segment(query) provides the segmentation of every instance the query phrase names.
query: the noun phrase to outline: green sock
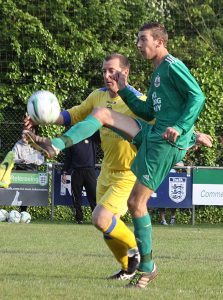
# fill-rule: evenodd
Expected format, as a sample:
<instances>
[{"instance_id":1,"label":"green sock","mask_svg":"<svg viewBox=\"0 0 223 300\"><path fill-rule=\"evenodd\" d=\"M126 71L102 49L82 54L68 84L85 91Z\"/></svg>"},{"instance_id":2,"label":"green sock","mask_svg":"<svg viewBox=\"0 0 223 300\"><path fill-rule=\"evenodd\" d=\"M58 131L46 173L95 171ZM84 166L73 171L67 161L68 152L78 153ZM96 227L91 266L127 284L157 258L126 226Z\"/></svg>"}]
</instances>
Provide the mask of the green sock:
<instances>
[{"instance_id":1,"label":"green sock","mask_svg":"<svg viewBox=\"0 0 223 300\"><path fill-rule=\"evenodd\" d=\"M152 272L154 266L154 262L152 258L152 227L151 220L149 214L145 215L145 216L137 218L133 218L134 230L135 235L140 255L140 263L138 268L140 271L147 272Z\"/></svg>"},{"instance_id":2,"label":"green sock","mask_svg":"<svg viewBox=\"0 0 223 300\"><path fill-rule=\"evenodd\" d=\"M51 140L52 143L57 149L62 150L71 146L89 137L102 127L102 125L98 119L91 115L88 115L83 121L79 122L71 127L68 131L59 138L55 138Z\"/></svg>"}]
</instances>

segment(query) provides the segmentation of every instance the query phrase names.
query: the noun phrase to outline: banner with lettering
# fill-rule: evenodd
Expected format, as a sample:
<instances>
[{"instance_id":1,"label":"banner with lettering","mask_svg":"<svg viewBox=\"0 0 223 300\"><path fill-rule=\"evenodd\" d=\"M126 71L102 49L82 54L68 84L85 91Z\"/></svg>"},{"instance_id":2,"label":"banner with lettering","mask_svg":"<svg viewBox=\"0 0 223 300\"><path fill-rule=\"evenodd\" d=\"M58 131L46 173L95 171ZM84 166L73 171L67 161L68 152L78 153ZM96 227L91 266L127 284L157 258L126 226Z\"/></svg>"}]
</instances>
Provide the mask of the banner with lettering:
<instances>
[{"instance_id":1,"label":"banner with lettering","mask_svg":"<svg viewBox=\"0 0 223 300\"><path fill-rule=\"evenodd\" d=\"M49 201L48 202L49 194L49 182L48 173L44 172L30 171L13 171L11 174L11 183L10 187L6 189L4 188L0 188L0 204L10 206L47 206Z\"/></svg>"},{"instance_id":2,"label":"banner with lettering","mask_svg":"<svg viewBox=\"0 0 223 300\"><path fill-rule=\"evenodd\" d=\"M193 170L193 205L223 205L223 169L200 169L198 168Z\"/></svg>"},{"instance_id":3,"label":"banner with lettering","mask_svg":"<svg viewBox=\"0 0 223 300\"><path fill-rule=\"evenodd\" d=\"M162 207L167 208L192 208L192 178L185 172L179 173L175 171L170 172L156 192L154 192L151 198L148 202L148 208L158 208ZM54 205L73 205L72 196L71 185L70 180L70 176L67 176L67 181L65 184L61 182L61 171L55 169L53 179L54 177L53 186L53 201ZM85 189L83 189L82 194L82 205L89 205Z\"/></svg>"}]
</instances>

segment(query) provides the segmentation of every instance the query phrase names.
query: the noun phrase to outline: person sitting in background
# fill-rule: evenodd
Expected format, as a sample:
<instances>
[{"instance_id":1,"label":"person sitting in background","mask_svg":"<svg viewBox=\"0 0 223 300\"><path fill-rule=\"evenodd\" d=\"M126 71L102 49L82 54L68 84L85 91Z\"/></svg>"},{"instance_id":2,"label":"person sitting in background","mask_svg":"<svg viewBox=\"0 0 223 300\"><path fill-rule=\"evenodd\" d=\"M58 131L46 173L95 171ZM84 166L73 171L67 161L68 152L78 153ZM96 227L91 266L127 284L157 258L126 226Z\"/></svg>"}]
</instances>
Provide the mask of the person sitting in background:
<instances>
[{"instance_id":1,"label":"person sitting in background","mask_svg":"<svg viewBox=\"0 0 223 300\"><path fill-rule=\"evenodd\" d=\"M21 139L17 141L13 147L12 151L14 154L14 163L16 164L14 168L15 170L36 171L38 170L38 166L44 163L45 159L43 155L38 151L34 149L29 145L25 135L22 135ZM33 133L37 133L38 127L39 126L33 126L32 129L31 129ZM20 212L25 211L27 210L27 206L21 206L20 208Z\"/></svg>"},{"instance_id":2,"label":"person sitting in background","mask_svg":"<svg viewBox=\"0 0 223 300\"><path fill-rule=\"evenodd\" d=\"M82 193L83 187L85 187L88 201L90 205L92 212L96 206L96 186L97 182L95 170L96 156L97 145L100 143L100 135L98 131L94 135L66 149L65 150L65 158L64 165L62 173L62 182L66 183L67 174L71 174L71 182L72 196L74 211L74 216L78 224L83 224L82 198Z\"/></svg>"}]
</instances>

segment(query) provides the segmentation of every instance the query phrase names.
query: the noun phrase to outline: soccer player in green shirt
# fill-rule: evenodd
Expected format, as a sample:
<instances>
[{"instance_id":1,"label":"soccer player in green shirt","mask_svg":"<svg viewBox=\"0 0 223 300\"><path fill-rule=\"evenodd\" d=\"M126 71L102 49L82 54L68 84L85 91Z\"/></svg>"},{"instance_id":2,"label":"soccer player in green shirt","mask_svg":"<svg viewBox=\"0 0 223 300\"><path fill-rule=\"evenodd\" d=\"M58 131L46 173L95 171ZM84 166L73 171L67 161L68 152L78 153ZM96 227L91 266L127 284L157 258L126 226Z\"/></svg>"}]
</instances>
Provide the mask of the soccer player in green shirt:
<instances>
[{"instance_id":1,"label":"soccer player in green shirt","mask_svg":"<svg viewBox=\"0 0 223 300\"><path fill-rule=\"evenodd\" d=\"M168 53L167 47L168 35L164 26L158 23L147 23L140 28L138 35L137 47L144 58L151 61L154 67L146 102L139 100L126 86L127 72L117 72L111 76L113 93L118 93L133 112L142 119L135 119L103 107L95 108L87 118L75 125L60 138L56 138L47 143L29 136L34 146L43 151L50 157L72 144L78 142L91 135L103 126L111 128L125 136L137 147L138 151L131 168L137 179L128 200L128 207L133 219L134 231L140 255L140 263L137 271L129 283L128 287L145 288L157 275L157 269L152 256L152 229L150 217L147 208L147 201L158 187L174 165L183 159L188 149L195 144L194 124L204 104L205 98L197 82L183 63ZM107 226L111 236L119 240L119 231L110 230L112 223ZM203 144L211 147L211 139L204 136ZM142 120L150 121L155 118L156 122L153 126Z\"/></svg>"}]
</instances>

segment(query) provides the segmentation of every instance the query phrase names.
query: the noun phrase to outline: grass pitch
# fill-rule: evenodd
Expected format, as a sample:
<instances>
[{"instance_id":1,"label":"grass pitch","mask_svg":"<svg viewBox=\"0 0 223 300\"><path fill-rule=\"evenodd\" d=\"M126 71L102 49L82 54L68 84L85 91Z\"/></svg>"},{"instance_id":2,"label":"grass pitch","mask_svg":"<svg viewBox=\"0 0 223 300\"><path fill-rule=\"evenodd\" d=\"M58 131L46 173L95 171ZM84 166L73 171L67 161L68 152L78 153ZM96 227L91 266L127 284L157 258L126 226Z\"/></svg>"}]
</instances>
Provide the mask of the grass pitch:
<instances>
[{"instance_id":1,"label":"grass pitch","mask_svg":"<svg viewBox=\"0 0 223 300\"><path fill-rule=\"evenodd\" d=\"M153 227L154 257L158 267L159 275L149 286L147 290L125 289L126 282L109 281L104 278L118 270L119 266L113 258L102 239L102 234L91 225L79 225L67 223L50 222L46 223L36 222L29 224L18 224L0 223L1 236L0 251L0 299L5 300L27 299L31 300L38 299L89 300L132 299L136 300L145 299L206 299L223 299L223 225L182 226L164 227L157 225Z\"/></svg>"}]
</instances>

